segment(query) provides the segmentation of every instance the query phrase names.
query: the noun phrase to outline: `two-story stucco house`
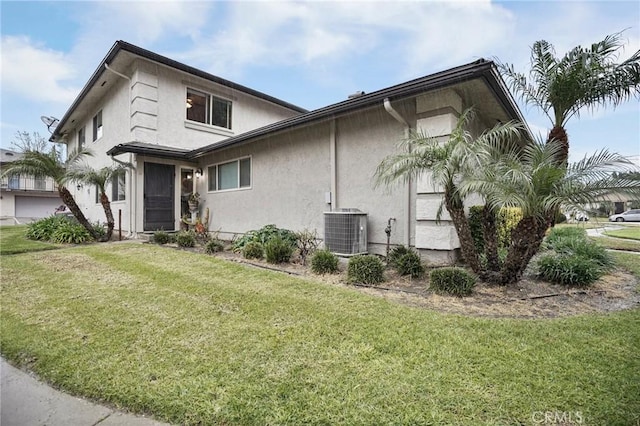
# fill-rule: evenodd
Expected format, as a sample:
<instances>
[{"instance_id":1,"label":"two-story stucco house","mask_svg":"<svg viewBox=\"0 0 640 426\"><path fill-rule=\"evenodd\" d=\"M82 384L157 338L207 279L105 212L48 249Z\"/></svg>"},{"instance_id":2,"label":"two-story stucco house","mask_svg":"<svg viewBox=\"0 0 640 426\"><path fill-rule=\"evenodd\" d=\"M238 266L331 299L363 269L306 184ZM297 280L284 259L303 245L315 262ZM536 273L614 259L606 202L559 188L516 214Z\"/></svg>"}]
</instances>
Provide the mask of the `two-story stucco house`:
<instances>
[{"instance_id":1,"label":"two-story stucco house","mask_svg":"<svg viewBox=\"0 0 640 426\"><path fill-rule=\"evenodd\" d=\"M384 229L391 223L391 244L411 245L435 262L451 262L459 243L446 214L439 224L434 220L441 200L440 189L431 185L428 176L391 189L374 186L374 172L382 159L396 151L397 142L411 129L423 130L434 136L448 136L464 108L475 105L478 117L470 131L477 133L500 122L523 118L491 61L480 60L368 94L358 93L339 103L309 111L124 42L118 40L95 71L54 132L52 139L65 142L69 147L88 146L96 155L91 164L98 167L120 161L133 163L136 168L123 179L115 183L113 209L122 211L123 227L132 236L159 229L179 230L181 216L186 212L185 197L195 190L201 194L201 211L208 207L211 213L209 228L226 238L271 224L294 230L316 229L326 243L353 245L336 251L346 254L364 251L383 253L388 239ZM102 210L96 201L95 188L84 188L75 195L92 221L101 218Z\"/></svg>"},{"instance_id":2,"label":"two-story stucco house","mask_svg":"<svg viewBox=\"0 0 640 426\"><path fill-rule=\"evenodd\" d=\"M13 174L0 178L0 218L13 223L26 223L32 220L52 215L62 204L55 182L50 178L29 176L29 175ZM22 158L22 153L4 149L0 149L0 168Z\"/></svg>"}]
</instances>

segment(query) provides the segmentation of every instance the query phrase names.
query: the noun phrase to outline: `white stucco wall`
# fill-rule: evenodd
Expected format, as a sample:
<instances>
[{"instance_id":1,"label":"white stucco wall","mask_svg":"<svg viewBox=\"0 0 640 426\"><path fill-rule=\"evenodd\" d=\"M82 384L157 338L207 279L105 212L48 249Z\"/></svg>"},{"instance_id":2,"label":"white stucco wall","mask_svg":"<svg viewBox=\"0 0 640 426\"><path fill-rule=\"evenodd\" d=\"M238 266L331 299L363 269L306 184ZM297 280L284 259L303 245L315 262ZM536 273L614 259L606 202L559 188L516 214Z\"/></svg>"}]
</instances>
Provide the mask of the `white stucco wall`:
<instances>
[{"instance_id":1,"label":"white stucco wall","mask_svg":"<svg viewBox=\"0 0 640 426\"><path fill-rule=\"evenodd\" d=\"M7 217L15 217L15 197L13 192L5 192L3 191L0 196L0 217L6 218Z\"/></svg>"}]
</instances>

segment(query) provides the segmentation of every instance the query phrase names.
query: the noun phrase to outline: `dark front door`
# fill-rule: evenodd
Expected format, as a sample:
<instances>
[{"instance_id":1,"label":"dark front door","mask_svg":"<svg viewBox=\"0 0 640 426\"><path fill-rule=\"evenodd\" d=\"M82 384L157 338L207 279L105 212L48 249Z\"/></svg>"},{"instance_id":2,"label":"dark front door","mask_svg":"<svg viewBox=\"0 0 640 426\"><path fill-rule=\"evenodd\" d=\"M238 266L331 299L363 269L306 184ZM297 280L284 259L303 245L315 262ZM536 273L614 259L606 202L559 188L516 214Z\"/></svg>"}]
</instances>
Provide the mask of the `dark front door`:
<instances>
[{"instance_id":1,"label":"dark front door","mask_svg":"<svg viewBox=\"0 0 640 426\"><path fill-rule=\"evenodd\" d=\"M171 165L145 162L144 171L144 231L153 231L162 229L167 230L175 230L175 211L174 192L175 166Z\"/></svg>"}]
</instances>

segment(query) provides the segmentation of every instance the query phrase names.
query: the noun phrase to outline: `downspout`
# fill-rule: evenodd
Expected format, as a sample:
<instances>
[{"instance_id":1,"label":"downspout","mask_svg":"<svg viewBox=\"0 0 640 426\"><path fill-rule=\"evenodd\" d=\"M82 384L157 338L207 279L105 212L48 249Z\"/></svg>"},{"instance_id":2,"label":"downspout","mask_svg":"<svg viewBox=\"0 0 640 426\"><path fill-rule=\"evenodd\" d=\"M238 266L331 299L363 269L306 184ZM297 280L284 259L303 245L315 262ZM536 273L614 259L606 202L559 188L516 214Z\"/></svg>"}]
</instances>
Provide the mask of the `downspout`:
<instances>
[{"instance_id":1,"label":"downspout","mask_svg":"<svg viewBox=\"0 0 640 426\"><path fill-rule=\"evenodd\" d=\"M407 182L407 190L405 194L406 215L405 216L406 223L405 230L405 243L407 247L410 247L411 223L411 194L412 182L410 177ZM389 98L385 98L383 102L384 108L393 118L405 127L405 138L410 137L410 125L392 106Z\"/></svg>"},{"instance_id":2,"label":"downspout","mask_svg":"<svg viewBox=\"0 0 640 426\"><path fill-rule=\"evenodd\" d=\"M132 219L136 217L135 213L137 190L135 195L133 192L134 188L138 185L134 185L134 181L137 182L137 178L136 167L134 166L132 171L129 172L130 178L128 181L128 194L130 195L131 199L129 203L129 214L128 227L129 229L126 237L129 238L133 237L136 233L136 229L135 224ZM105 69L129 81L129 106L129 115L128 115L130 123L129 128L131 133L131 110L132 106L131 97L131 78L128 76L113 69L105 62ZM129 153L129 163L133 165L133 154ZM123 163L117 160L112 155L112 160L118 163L123 164Z\"/></svg>"},{"instance_id":3,"label":"downspout","mask_svg":"<svg viewBox=\"0 0 640 426\"><path fill-rule=\"evenodd\" d=\"M337 173L336 150L336 124L334 118L330 123L330 169L331 177L330 175L331 193L331 211L335 211L337 206Z\"/></svg>"}]
</instances>

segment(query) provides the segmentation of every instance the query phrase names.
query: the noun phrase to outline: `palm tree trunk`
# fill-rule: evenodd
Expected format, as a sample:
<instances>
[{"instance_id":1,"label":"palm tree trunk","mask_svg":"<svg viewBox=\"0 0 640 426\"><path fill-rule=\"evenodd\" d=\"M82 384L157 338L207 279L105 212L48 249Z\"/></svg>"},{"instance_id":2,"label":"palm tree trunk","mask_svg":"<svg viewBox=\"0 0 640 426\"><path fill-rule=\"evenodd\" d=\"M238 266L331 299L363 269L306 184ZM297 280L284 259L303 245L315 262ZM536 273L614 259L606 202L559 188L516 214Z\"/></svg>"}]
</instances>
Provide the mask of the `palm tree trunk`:
<instances>
[{"instance_id":1,"label":"palm tree trunk","mask_svg":"<svg viewBox=\"0 0 640 426\"><path fill-rule=\"evenodd\" d=\"M548 135L547 144L554 140L558 141L562 147L562 151L558 160L558 164L562 165L566 168L568 163L569 145L568 136L565 129L559 125L555 125L551 130Z\"/></svg>"},{"instance_id":2,"label":"palm tree trunk","mask_svg":"<svg viewBox=\"0 0 640 426\"><path fill-rule=\"evenodd\" d=\"M482 210L482 219L484 247L487 263L488 270L496 272L500 270L500 264L498 254L498 243L495 211L485 206Z\"/></svg>"},{"instance_id":3,"label":"palm tree trunk","mask_svg":"<svg viewBox=\"0 0 640 426\"><path fill-rule=\"evenodd\" d=\"M482 268L479 259L467 217L464 210L464 206L462 202L454 193L454 189L449 188L445 188L445 206L451 217L460 241L462 258L467 265L476 273L480 273Z\"/></svg>"},{"instance_id":4,"label":"palm tree trunk","mask_svg":"<svg viewBox=\"0 0 640 426\"><path fill-rule=\"evenodd\" d=\"M518 224L512 233L511 242L507 256L501 270L498 278L499 284L506 285L518 282L521 278L530 260L537 252L544 238L549 223L544 218L530 217L524 217Z\"/></svg>"},{"instance_id":5,"label":"palm tree trunk","mask_svg":"<svg viewBox=\"0 0 640 426\"><path fill-rule=\"evenodd\" d=\"M68 207L80 225L82 225L96 241L100 238L98 234L93 227L86 218L70 192L65 186L59 185L58 187L59 195L64 204Z\"/></svg>"},{"instance_id":6,"label":"palm tree trunk","mask_svg":"<svg viewBox=\"0 0 640 426\"><path fill-rule=\"evenodd\" d=\"M107 232L105 236L101 241L110 241L113 231L115 222L109 200L108 196L103 192L102 192L100 196L100 200L104 210L107 221Z\"/></svg>"}]
</instances>

